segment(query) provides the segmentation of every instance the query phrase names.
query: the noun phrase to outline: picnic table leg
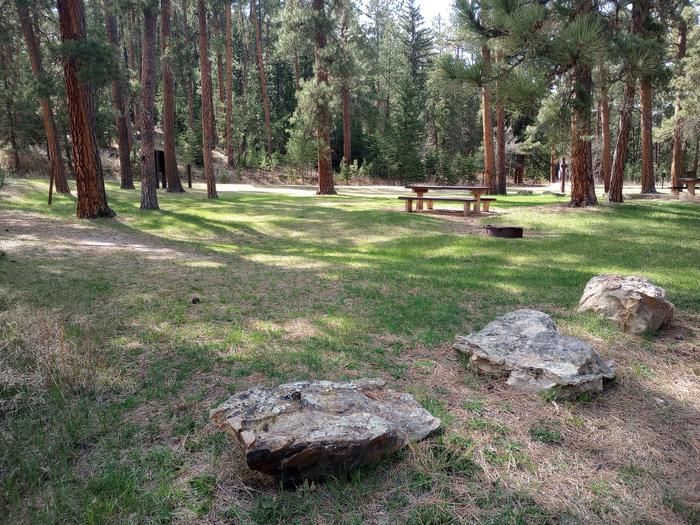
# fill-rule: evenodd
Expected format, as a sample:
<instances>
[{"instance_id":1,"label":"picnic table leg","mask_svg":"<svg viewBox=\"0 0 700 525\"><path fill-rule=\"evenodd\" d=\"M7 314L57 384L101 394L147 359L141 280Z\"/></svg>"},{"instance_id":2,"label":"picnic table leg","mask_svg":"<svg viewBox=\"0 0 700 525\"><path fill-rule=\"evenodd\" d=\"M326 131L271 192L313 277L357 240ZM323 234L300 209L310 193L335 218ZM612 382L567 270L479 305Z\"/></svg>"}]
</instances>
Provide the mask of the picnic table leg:
<instances>
[{"instance_id":1,"label":"picnic table leg","mask_svg":"<svg viewBox=\"0 0 700 525\"><path fill-rule=\"evenodd\" d=\"M432 200L428 200L427 203L427 209L429 210L433 210L433 202Z\"/></svg>"},{"instance_id":2,"label":"picnic table leg","mask_svg":"<svg viewBox=\"0 0 700 525\"><path fill-rule=\"evenodd\" d=\"M416 203L416 211L422 211L423 209L423 202L422 200L418 200ZM421 192L417 191L417 196L419 199L423 198L425 192Z\"/></svg>"},{"instance_id":3,"label":"picnic table leg","mask_svg":"<svg viewBox=\"0 0 700 525\"><path fill-rule=\"evenodd\" d=\"M489 212L490 201L484 201L483 204L483 208L484 212Z\"/></svg>"},{"instance_id":4,"label":"picnic table leg","mask_svg":"<svg viewBox=\"0 0 700 525\"><path fill-rule=\"evenodd\" d=\"M687 185L688 193L693 196L695 196L695 182L688 182Z\"/></svg>"},{"instance_id":5,"label":"picnic table leg","mask_svg":"<svg viewBox=\"0 0 700 525\"><path fill-rule=\"evenodd\" d=\"M481 206L480 195L481 194L475 193L474 212L478 215L481 211Z\"/></svg>"},{"instance_id":6,"label":"picnic table leg","mask_svg":"<svg viewBox=\"0 0 700 525\"><path fill-rule=\"evenodd\" d=\"M470 215L471 211L470 210L470 202L464 202L463 205L463 215L466 216Z\"/></svg>"},{"instance_id":7,"label":"picnic table leg","mask_svg":"<svg viewBox=\"0 0 700 525\"><path fill-rule=\"evenodd\" d=\"M405 206L406 212L412 212L412 201L411 199L407 199L405 202Z\"/></svg>"}]
</instances>

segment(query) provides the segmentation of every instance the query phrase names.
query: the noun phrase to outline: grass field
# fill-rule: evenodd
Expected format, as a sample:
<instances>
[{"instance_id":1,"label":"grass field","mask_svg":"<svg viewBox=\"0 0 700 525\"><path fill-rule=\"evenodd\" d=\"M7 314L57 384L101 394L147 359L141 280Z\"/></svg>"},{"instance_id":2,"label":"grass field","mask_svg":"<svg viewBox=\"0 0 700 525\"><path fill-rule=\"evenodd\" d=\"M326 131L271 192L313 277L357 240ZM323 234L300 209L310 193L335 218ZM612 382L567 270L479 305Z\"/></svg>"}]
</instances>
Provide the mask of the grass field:
<instances>
[{"instance_id":1,"label":"grass field","mask_svg":"<svg viewBox=\"0 0 700 525\"><path fill-rule=\"evenodd\" d=\"M399 201L383 197L308 197L279 194L220 193L221 199L209 202L200 189L181 195L159 193L161 211L139 212L139 194L108 185L110 204L118 214L117 220L77 221L74 200L60 195L49 210L45 204L45 180L10 180L0 191L0 469L0 516L9 523L414 524L699 523L700 515L685 495L700 473L700 205L686 202L639 201L589 210L567 209L564 198L543 195L498 197L497 216L470 219L402 213ZM303 378L344 379L382 376L392 387L413 393L426 408L443 420L444 432L347 478L285 492L270 479L248 471L236 445L208 422L208 411L229 395L257 383L272 384ZM617 362L618 380L604 395L559 404L511 391L501 381L475 374L461 364L450 346L455 336L481 328L496 316L521 307L536 307L554 316L563 332L588 340L606 358ZM674 323L659 333L633 337L590 315L576 315L576 305L587 280L600 273L641 274L667 290L678 311ZM485 222L524 225L528 236L520 241L485 237L480 228Z\"/></svg>"}]
</instances>

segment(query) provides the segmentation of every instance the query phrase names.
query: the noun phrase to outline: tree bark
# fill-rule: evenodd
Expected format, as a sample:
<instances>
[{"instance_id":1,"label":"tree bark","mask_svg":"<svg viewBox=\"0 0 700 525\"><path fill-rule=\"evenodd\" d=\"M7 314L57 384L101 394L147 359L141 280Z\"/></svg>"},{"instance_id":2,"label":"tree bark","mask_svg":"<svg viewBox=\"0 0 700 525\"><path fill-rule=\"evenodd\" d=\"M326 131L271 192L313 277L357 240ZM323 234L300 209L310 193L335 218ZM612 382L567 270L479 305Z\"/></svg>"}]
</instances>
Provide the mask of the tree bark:
<instances>
[{"instance_id":1,"label":"tree bark","mask_svg":"<svg viewBox=\"0 0 700 525\"><path fill-rule=\"evenodd\" d=\"M336 193L334 185L331 159L330 136L330 110L325 96L318 96L317 101L317 145L318 167L318 186L317 195L327 195ZM315 42L315 58L316 80L317 87L323 86L324 93L328 83L328 73L326 59L323 55L327 41L325 22L325 9L324 0L313 0L312 6L316 13Z\"/></svg>"},{"instance_id":2,"label":"tree bark","mask_svg":"<svg viewBox=\"0 0 700 525\"><path fill-rule=\"evenodd\" d=\"M496 100L496 126L497 130L496 137L497 141L496 148L496 176L497 194L505 195L507 191L506 187L507 183L506 152L505 121L505 110L501 98L497 93ZM496 56L497 63L501 61L501 56L497 51ZM499 81L496 81L497 92L500 85Z\"/></svg>"},{"instance_id":3,"label":"tree bark","mask_svg":"<svg viewBox=\"0 0 700 525\"><path fill-rule=\"evenodd\" d=\"M550 184L556 183L557 171L558 159L556 149L553 145L550 148L550 174L549 178L550 180Z\"/></svg>"},{"instance_id":4,"label":"tree bark","mask_svg":"<svg viewBox=\"0 0 700 525\"><path fill-rule=\"evenodd\" d=\"M626 76L624 88L622 105L620 110L617 141L616 144L611 177L610 190L608 196L609 202L623 202L623 197L622 192L624 181L624 173L629 136L631 124L631 113L633 108L636 88L636 80L630 70L630 65L627 59L625 64ZM635 35L639 33L641 29L642 15L642 7L640 1L636 0L632 2L632 17L630 29L631 33Z\"/></svg>"},{"instance_id":5,"label":"tree bark","mask_svg":"<svg viewBox=\"0 0 700 525\"><path fill-rule=\"evenodd\" d=\"M521 154L516 154L515 160L514 179L515 184L521 184L524 182L525 166L525 156Z\"/></svg>"},{"instance_id":6,"label":"tree bark","mask_svg":"<svg viewBox=\"0 0 700 525\"><path fill-rule=\"evenodd\" d=\"M671 172L671 183L672 187L679 187L678 179L685 176L684 142L682 132L682 128L683 124L682 120L678 115L682 108L681 103L681 95L679 94L675 98L674 110L676 117L673 136ZM678 46L676 54L676 63L681 64L682 59L685 58L687 46L687 24L681 19L678 29L679 34L678 41Z\"/></svg>"},{"instance_id":7,"label":"tree bark","mask_svg":"<svg viewBox=\"0 0 700 525\"><path fill-rule=\"evenodd\" d=\"M590 65L578 64L574 69L573 79L574 85L574 98L571 128L571 196L569 205L574 207L593 206L597 205L593 175L592 148L590 137L591 133L591 108L586 99L592 90L592 77Z\"/></svg>"},{"instance_id":8,"label":"tree bark","mask_svg":"<svg viewBox=\"0 0 700 525\"><path fill-rule=\"evenodd\" d=\"M267 84L262 51L261 34L260 26L257 13L255 0L251 0L251 16L254 26L256 45L257 62L260 77L262 98L262 103L264 112L267 143L267 156L270 157L272 152L272 146L271 127L269 101L267 90Z\"/></svg>"},{"instance_id":9,"label":"tree bark","mask_svg":"<svg viewBox=\"0 0 700 525\"><path fill-rule=\"evenodd\" d=\"M171 51L170 46L171 33L170 28L171 0L161 0L161 70L163 86L163 134L165 162L164 166L168 192L184 192L178 169L175 144L175 102L174 83L170 60Z\"/></svg>"},{"instance_id":10,"label":"tree bark","mask_svg":"<svg viewBox=\"0 0 700 525\"><path fill-rule=\"evenodd\" d=\"M653 166L652 109L653 92L651 82L649 78L643 78L640 82L641 124L641 193L656 193Z\"/></svg>"},{"instance_id":11,"label":"tree bark","mask_svg":"<svg viewBox=\"0 0 700 525\"><path fill-rule=\"evenodd\" d=\"M350 107L350 93L349 88L345 83L341 87L342 114L343 120L343 160L346 165L350 165L352 163L351 144L352 139L351 134Z\"/></svg>"},{"instance_id":12,"label":"tree bark","mask_svg":"<svg viewBox=\"0 0 700 525\"><path fill-rule=\"evenodd\" d=\"M193 131L195 127L194 96L194 90L192 70L189 66L187 72L186 93L188 112L188 128ZM183 5L183 28L188 48L192 36L189 24L188 13L189 4L187 0L184 0ZM188 65L190 64L189 53L188 54Z\"/></svg>"},{"instance_id":13,"label":"tree bark","mask_svg":"<svg viewBox=\"0 0 700 525\"><path fill-rule=\"evenodd\" d=\"M217 83L219 99L220 103L225 103L225 93L224 70L223 59L221 49L217 42L216 50L217 72ZM220 37L221 33L221 24L219 14L215 13L213 17L214 33L215 37Z\"/></svg>"},{"instance_id":14,"label":"tree bark","mask_svg":"<svg viewBox=\"0 0 700 525\"><path fill-rule=\"evenodd\" d=\"M58 134L51 101L49 96L41 92L39 96L47 145L51 173L57 193L70 194L65 168L63 162ZM34 78L39 84L47 78L43 66L41 52L29 15L29 11L25 0L14 0L17 10L29 57Z\"/></svg>"},{"instance_id":15,"label":"tree bark","mask_svg":"<svg viewBox=\"0 0 700 525\"><path fill-rule=\"evenodd\" d=\"M206 8L204 0L197 0L198 21L199 29L198 45L199 51L200 70L202 98L202 130L203 138L202 142L204 166L204 175L207 186L207 190L208 198L218 198L213 168L212 150L213 144L213 133L211 125L213 110L211 71L211 64L208 55L208 44L206 18Z\"/></svg>"},{"instance_id":16,"label":"tree bark","mask_svg":"<svg viewBox=\"0 0 700 525\"><path fill-rule=\"evenodd\" d=\"M632 107L634 103L635 93L635 80L630 77L625 80L622 103L620 110L617 138L608 197L610 202L623 202L623 197L622 192L624 180L624 172L629 136Z\"/></svg>"},{"instance_id":17,"label":"tree bark","mask_svg":"<svg viewBox=\"0 0 700 525\"><path fill-rule=\"evenodd\" d=\"M12 172L17 173L20 171L21 165L16 133L17 123L16 117L10 97L5 97L5 109L6 115L9 125L9 139L12 158ZM11 86L9 77L5 77L3 81L6 94L11 92Z\"/></svg>"},{"instance_id":18,"label":"tree bark","mask_svg":"<svg viewBox=\"0 0 700 525\"><path fill-rule=\"evenodd\" d=\"M134 189L133 178L130 154L131 148L131 140L128 122L129 118L124 92L123 80L121 74L123 68L119 67L116 75L112 81L112 98L116 116L117 137L120 165L121 189ZM104 3L106 32L108 40L114 51L118 55L120 51L120 44L116 17L113 11L114 7L111 0L105 0ZM118 65L123 61L117 61Z\"/></svg>"},{"instance_id":19,"label":"tree bark","mask_svg":"<svg viewBox=\"0 0 700 525\"><path fill-rule=\"evenodd\" d=\"M233 48L232 17L232 6L229 1L226 6L226 101L226 121L225 125L226 143L227 165L231 167L235 166L233 136L233 131L232 127L233 123Z\"/></svg>"},{"instance_id":20,"label":"tree bark","mask_svg":"<svg viewBox=\"0 0 700 525\"><path fill-rule=\"evenodd\" d=\"M141 209L158 209L157 190L158 183L155 162L154 133L154 120L155 106L154 102L155 90L155 48L157 8L153 0L146 0L143 9L142 56L141 87Z\"/></svg>"},{"instance_id":21,"label":"tree bark","mask_svg":"<svg viewBox=\"0 0 700 525\"><path fill-rule=\"evenodd\" d=\"M95 131L94 114L93 87L91 83L84 83L79 78L79 61L76 56L66 55L63 59L63 64L66 94L73 149L73 160L78 198L77 207L77 217L82 218L112 217L116 214L108 207L104 183L102 168ZM84 7L82 0L57 0L61 42L82 41L86 39Z\"/></svg>"},{"instance_id":22,"label":"tree bark","mask_svg":"<svg viewBox=\"0 0 700 525\"><path fill-rule=\"evenodd\" d=\"M481 89L482 93L482 119L484 159L484 163L486 183L490 188L489 193L494 194L498 191L496 178L495 159L493 136L493 121L491 105L491 91L488 79L483 82ZM481 52L484 65L484 71L487 76L490 76L491 66L491 60L490 49L486 46L482 46Z\"/></svg>"},{"instance_id":23,"label":"tree bark","mask_svg":"<svg viewBox=\"0 0 700 525\"><path fill-rule=\"evenodd\" d=\"M601 113L601 174L603 181L605 193L609 193L612 163L610 129L610 113L609 100L607 87L601 93L600 105Z\"/></svg>"},{"instance_id":24,"label":"tree bark","mask_svg":"<svg viewBox=\"0 0 700 525\"><path fill-rule=\"evenodd\" d=\"M140 81L141 77L141 68L139 63L138 50L138 42L139 28L135 8L131 7L129 15L130 21L130 31L131 35L128 42L128 64L132 75ZM133 125L134 130L140 128L141 119L140 96L133 101L133 114L134 118Z\"/></svg>"},{"instance_id":25,"label":"tree bark","mask_svg":"<svg viewBox=\"0 0 700 525\"><path fill-rule=\"evenodd\" d=\"M507 173L506 168L505 123L504 108L501 102L499 101L496 106L497 136L497 160L496 164L497 174L497 194L505 195L507 193L506 186L506 177Z\"/></svg>"}]
</instances>

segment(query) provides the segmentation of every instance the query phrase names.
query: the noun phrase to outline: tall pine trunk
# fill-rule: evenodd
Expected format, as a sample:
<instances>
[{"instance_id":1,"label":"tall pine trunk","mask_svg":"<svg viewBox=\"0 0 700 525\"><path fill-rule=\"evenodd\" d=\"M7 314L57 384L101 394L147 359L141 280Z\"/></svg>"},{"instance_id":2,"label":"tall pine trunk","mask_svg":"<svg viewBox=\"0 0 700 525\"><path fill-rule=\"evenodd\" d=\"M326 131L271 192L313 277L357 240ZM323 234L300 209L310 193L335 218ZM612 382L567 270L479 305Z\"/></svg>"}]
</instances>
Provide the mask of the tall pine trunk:
<instances>
[{"instance_id":1,"label":"tall pine trunk","mask_svg":"<svg viewBox=\"0 0 700 525\"><path fill-rule=\"evenodd\" d=\"M39 96L42 113L43 122L47 143L51 174L57 192L66 194L70 194L65 168L63 162L57 129L50 97L44 93ZM33 74L36 81L41 82L45 80L46 76L43 66L41 52L29 15L29 11L25 0L15 0L16 6L30 61Z\"/></svg>"},{"instance_id":2,"label":"tall pine trunk","mask_svg":"<svg viewBox=\"0 0 700 525\"><path fill-rule=\"evenodd\" d=\"M631 115L634 103L636 87L636 80L633 75L629 59L625 59L625 69L626 75L624 87L622 104L620 110L617 139L611 177L610 190L608 196L610 202L624 202L622 193L624 181L624 174L629 136L631 125ZM640 0L633 0L632 5L632 17L630 31L634 36L641 31L642 12Z\"/></svg>"},{"instance_id":3,"label":"tall pine trunk","mask_svg":"<svg viewBox=\"0 0 700 525\"><path fill-rule=\"evenodd\" d=\"M199 32L198 43L201 81L202 103L202 140L204 167L204 174L207 187L208 198L218 198L213 167L212 149L213 145L213 131L211 126L213 111L212 86L211 73L211 65L208 54L208 45L206 15L206 8L204 0L197 0L197 9Z\"/></svg>"},{"instance_id":4,"label":"tall pine trunk","mask_svg":"<svg viewBox=\"0 0 700 525\"><path fill-rule=\"evenodd\" d=\"M671 171L672 187L679 187L678 179L686 176L685 175L684 142L682 132L682 128L683 124L682 119L677 117L676 120L673 135L672 154ZM678 29L679 36L676 57L676 63L679 65L686 54L687 46L687 24L681 19ZM681 95L677 93L674 106L674 111L677 116L681 110Z\"/></svg>"},{"instance_id":5,"label":"tall pine trunk","mask_svg":"<svg viewBox=\"0 0 700 525\"><path fill-rule=\"evenodd\" d=\"M186 74L186 94L188 113L188 128L193 131L195 127L194 98L194 86L192 68L189 67L191 54L189 52L189 45L192 37L189 23L188 14L189 4L188 0L183 0L183 27L186 44L188 51L186 56L188 57L187 62L188 68Z\"/></svg>"},{"instance_id":6,"label":"tall pine trunk","mask_svg":"<svg viewBox=\"0 0 700 525\"><path fill-rule=\"evenodd\" d=\"M592 77L590 65L578 64L574 69L573 75L574 93L574 99L571 126L571 197L569 205L574 207L593 206L597 205L597 199L595 193L593 170L592 147L590 138L591 132L591 108L588 95L592 92Z\"/></svg>"},{"instance_id":7,"label":"tall pine trunk","mask_svg":"<svg viewBox=\"0 0 700 525\"><path fill-rule=\"evenodd\" d=\"M343 160L346 165L350 165L352 162L352 148L351 143L352 141L350 113L350 91L348 86L344 83L341 87L342 116L343 126Z\"/></svg>"},{"instance_id":8,"label":"tall pine trunk","mask_svg":"<svg viewBox=\"0 0 700 525\"><path fill-rule=\"evenodd\" d=\"M226 10L226 94L226 120L225 125L227 165L231 167L235 165L233 137L233 52L232 9L232 5L227 1Z\"/></svg>"},{"instance_id":9,"label":"tall pine trunk","mask_svg":"<svg viewBox=\"0 0 700 525\"><path fill-rule=\"evenodd\" d=\"M552 145L550 148L550 170L549 179L551 185L556 181L557 174L558 158L556 148Z\"/></svg>"},{"instance_id":10,"label":"tall pine trunk","mask_svg":"<svg viewBox=\"0 0 700 525\"><path fill-rule=\"evenodd\" d=\"M130 154L131 148L131 140L129 126L129 118L125 96L123 79L121 75L122 68L120 66L117 73L112 81L112 100L116 115L117 138L120 164L121 189L134 189L133 178ZM120 44L116 17L112 0L105 0L104 3L106 31L108 40L117 56L120 52ZM123 63L119 59L118 64Z\"/></svg>"},{"instance_id":11,"label":"tall pine trunk","mask_svg":"<svg viewBox=\"0 0 700 525\"><path fill-rule=\"evenodd\" d=\"M68 54L62 57L68 110L72 138L73 160L78 198L77 207L77 217L84 218L113 217L114 213L107 204L102 168L95 131L93 89L92 83L81 81L79 77L79 57ZM86 40L84 7L82 0L57 0L60 31L62 43L79 42Z\"/></svg>"},{"instance_id":12,"label":"tall pine trunk","mask_svg":"<svg viewBox=\"0 0 700 525\"><path fill-rule=\"evenodd\" d=\"M331 157L330 138L330 111L328 103L324 96L317 97L317 145L318 167L318 195L327 195L336 193L334 186ZM315 38L315 58L316 82L318 87L324 86L324 92L328 82L328 73L326 59L324 55L327 39L325 23L325 9L324 0L313 0L312 6L316 13Z\"/></svg>"},{"instance_id":13,"label":"tall pine trunk","mask_svg":"<svg viewBox=\"0 0 700 525\"><path fill-rule=\"evenodd\" d=\"M3 83L5 94L5 99L4 103L5 107L5 119L6 117L8 127L10 148L12 157L12 166L11 170L16 173L20 172L21 165L17 137L17 121L11 97L9 95L12 91L12 86L9 76L7 76L3 79Z\"/></svg>"},{"instance_id":14,"label":"tall pine trunk","mask_svg":"<svg viewBox=\"0 0 700 525\"><path fill-rule=\"evenodd\" d=\"M601 120L601 174L604 186L604 192L609 193L612 163L611 145L610 124L610 113L609 100L607 88L602 91L600 100Z\"/></svg>"},{"instance_id":15,"label":"tall pine trunk","mask_svg":"<svg viewBox=\"0 0 700 525\"><path fill-rule=\"evenodd\" d=\"M129 12L130 30L130 36L127 49L128 59L128 66L132 77L140 82L141 73L140 60L138 53L138 41L140 33L137 14L136 13L135 7L131 7ZM141 118L140 95L133 100L133 129L140 129Z\"/></svg>"},{"instance_id":16,"label":"tall pine trunk","mask_svg":"<svg viewBox=\"0 0 700 525\"><path fill-rule=\"evenodd\" d=\"M489 193L494 194L498 191L496 178L494 145L493 132L493 121L491 105L491 89L489 84L490 79L486 78L481 86L482 96L482 118L484 161L486 183L489 187ZM488 78L491 72L491 58L490 49L486 46L482 46L481 52L484 65L484 72Z\"/></svg>"},{"instance_id":17,"label":"tall pine trunk","mask_svg":"<svg viewBox=\"0 0 700 525\"><path fill-rule=\"evenodd\" d=\"M224 70L223 59L220 45L218 45L218 40L221 34L221 24L219 14L215 13L213 17L214 35L217 40L216 52L217 70L217 83L219 99L220 103L225 103L225 93Z\"/></svg>"},{"instance_id":18,"label":"tall pine trunk","mask_svg":"<svg viewBox=\"0 0 700 525\"><path fill-rule=\"evenodd\" d=\"M161 0L161 70L163 86L163 133L165 164L165 172L168 192L184 192L178 170L175 143L175 99L173 75L170 63L172 50L170 48L171 35L170 28L171 0Z\"/></svg>"},{"instance_id":19,"label":"tall pine trunk","mask_svg":"<svg viewBox=\"0 0 700 525\"><path fill-rule=\"evenodd\" d=\"M507 186L506 148L505 125L505 112L503 102L499 93L500 82L496 80L496 87L497 91L496 100L496 137L497 141L496 148L496 174L497 194L505 195L507 192L506 184ZM497 63L501 61L501 56L497 51L496 56Z\"/></svg>"},{"instance_id":20,"label":"tall pine trunk","mask_svg":"<svg viewBox=\"0 0 700 525\"><path fill-rule=\"evenodd\" d=\"M653 91L650 79L644 77L640 82L641 122L641 177L642 193L656 193L653 166L652 109Z\"/></svg>"},{"instance_id":21,"label":"tall pine trunk","mask_svg":"<svg viewBox=\"0 0 700 525\"><path fill-rule=\"evenodd\" d=\"M251 16L254 26L256 45L257 62L260 78L261 85L262 103L264 112L267 143L267 156L270 157L272 153L272 143L270 113L269 102L267 90L267 84L262 51L261 32L258 17L255 0L251 0Z\"/></svg>"},{"instance_id":22,"label":"tall pine trunk","mask_svg":"<svg viewBox=\"0 0 700 525\"><path fill-rule=\"evenodd\" d=\"M157 192L158 183L155 164L154 131L154 120L155 106L154 102L155 90L155 49L157 8L153 0L146 0L143 9L142 56L141 85L141 203L141 209L158 209Z\"/></svg>"},{"instance_id":23,"label":"tall pine trunk","mask_svg":"<svg viewBox=\"0 0 700 525\"><path fill-rule=\"evenodd\" d=\"M631 114L634 102L635 94L635 80L630 75L625 81L622 103L620 109L618 128L618 133L615 150L608 197L610 202L623 202L623 197L622 193L624 180L624 173L629 136L631 124Z\"/></svg>"},{"instance_id":24,"label":"tall pine trunk","mask_svg":"<svg viewBox=\"0 0 700 525\"><path fill-rule=\"evenodd\" d=\"M506 174L507 176L506 165L505 126L504 107L500 101L497 101L496 110L497 134L497 157L496 161L497 183L497 194L505 195L507 193L506 186Z\"/></svg>"}]
</instances>

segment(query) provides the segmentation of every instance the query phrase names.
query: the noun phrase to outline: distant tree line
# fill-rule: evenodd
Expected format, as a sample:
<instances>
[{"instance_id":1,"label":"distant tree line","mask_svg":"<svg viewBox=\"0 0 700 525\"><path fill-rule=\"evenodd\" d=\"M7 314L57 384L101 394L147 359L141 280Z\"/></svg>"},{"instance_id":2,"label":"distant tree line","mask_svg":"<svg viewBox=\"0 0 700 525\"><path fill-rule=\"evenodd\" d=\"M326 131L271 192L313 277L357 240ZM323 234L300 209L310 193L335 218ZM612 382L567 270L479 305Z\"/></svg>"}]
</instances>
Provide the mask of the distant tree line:
<instances>
[{"instance_id":1,"label":"distant tree line","mask_svg":"<svg viewBox=\"0 0 700 525\"><path fill-rule=\"evenodd\" d=\"M643 192L654 192L659 177L674 185L688 172L697 173L700 102L700 33L697 9L686 0L531 0L457 0L452 15L425 22L414 0L293 0L281 1L172 0L10 0L0 10L0 104L0 146L7 151L11 169L22 170L22 155L30 146L45 148L56 192L69 193L69 174L75 178L80 217L111 216L104 189L99 149L117 144L122 189L134 188L134 178L141 180L141 208L158 208L154 133L162 131L168 191L183 191L180 172L185 163L201 165L209 198L217 195L212 149L220 149L230 170L253 169L316 170L319 194L335 194L335 180L356 177L407 182L426 179L449 183L484 180L493 193L505 193L508 180L557 179L561 158L569 159L572 206L596 205L595 184L603 185L610 201L621 202L624 181L640 181Z\"/></svg>"}]
</instances>

